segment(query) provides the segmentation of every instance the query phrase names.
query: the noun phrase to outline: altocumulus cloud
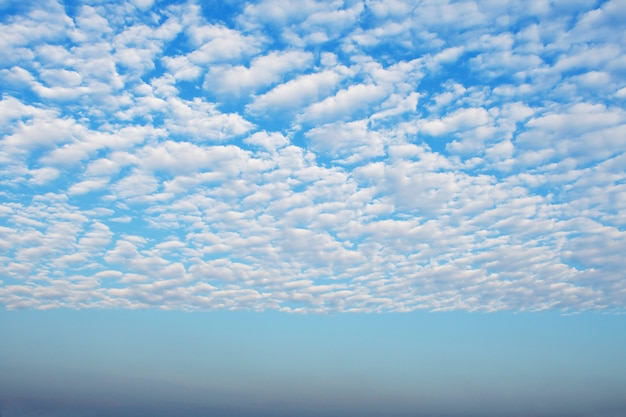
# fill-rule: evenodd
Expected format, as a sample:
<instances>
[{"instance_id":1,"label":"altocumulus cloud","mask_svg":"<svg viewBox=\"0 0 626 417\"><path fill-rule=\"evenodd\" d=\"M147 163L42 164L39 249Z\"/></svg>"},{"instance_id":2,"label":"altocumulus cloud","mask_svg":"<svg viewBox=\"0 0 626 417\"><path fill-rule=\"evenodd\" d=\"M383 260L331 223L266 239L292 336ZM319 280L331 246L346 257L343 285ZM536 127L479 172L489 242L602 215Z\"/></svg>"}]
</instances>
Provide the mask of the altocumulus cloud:
<instances>
[{"instance_id":1,"label":"altocumulus cloud","mask_svg":"<svg viewBox=\"0 0 626 417\"><path fill-rule=\"evenodd\" d=\"M0 302L7 308L58 308L271 309L296 312L451 310L624 310L626 299L623 255L626 251L626 64L625 43L626 1L493 2L489 1L328 1L235 3L213 8L196 1L60 2L0 2L0 184Z\"/></svg>"}]
</instances>

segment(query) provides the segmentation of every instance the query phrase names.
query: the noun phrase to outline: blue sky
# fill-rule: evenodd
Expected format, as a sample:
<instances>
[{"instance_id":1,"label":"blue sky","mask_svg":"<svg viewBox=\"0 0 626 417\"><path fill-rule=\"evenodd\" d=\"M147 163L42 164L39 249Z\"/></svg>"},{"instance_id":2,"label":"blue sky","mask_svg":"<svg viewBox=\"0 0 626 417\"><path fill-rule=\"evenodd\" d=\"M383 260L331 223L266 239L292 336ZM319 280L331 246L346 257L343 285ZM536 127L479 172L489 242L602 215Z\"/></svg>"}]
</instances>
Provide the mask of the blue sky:
<instances>
[{"instance_id":1,"label":"blue sky","mask_svg":"<svg viewBox=\"0 0 626 417\"><path fill-rule=\"evenodd\" d=\"M626 412L615 387L626 387L623 365L626 347L624 254L626 250L626 2L622 0L312 1L26 1L0 0L0 303L10 342L1 351L5 370L0 386L9 389L11 377L21 374L21 385L0 399L14 406L49 397L40 381L54 380L56 361L29 327L43 333L77 374L67 371L76 388L119 364L119 373L110 375L111 387L131 377L121 364L138 361L135 377L144 393L153 368L184 398L181 372L169 357L185 355L186 345L203 344L203 329L211 322L223 337L223 373L234 372L227 394L249 398L278 398L279 388L272 389L258 382L277 365L275 387L297 387L288 408L307 403L307 388L345 399L367 398L390 413L393 394L372 394L385 386L397 394L396 413L416 412L416 398L427 398L422 413L453 413L473 403L523 404L540 395L527 376L563 386L545 397L546 408L528 408L529 413L554 414L566 397L579 398L581 413L612 413L595 406L614 403L618 414ZM87 323L108 320L120 339L119 363L104 350L101 366L89 355L69 355L82 343L92 353L102 336ZM476 377L483 394L459 396L445 408L444 387L459 385L458 375L445 370L447 357L458 358L459 373ZM453 340L432 330L424 347L404 335L419 324L432 329L444 324L465 337ZM151 340L162 321L194 330L180 335L181 344ZM426 375L440 380L430 389L417 377L420 353L433 355ZM313 355L311 365L294 365L283 352L294 350ZM540 371L570 348L574 367L557 361L549 379ZM461 367L477 351L485 352L486 367ZM190 366L189 392L209 390ZM329 399L328 416L356 414ZM255 345L265 346L270 363L253 360ZM151 343L165 346L150 359L139 354ZM344 346L325 344L325 331L334 332ZM215 400L236 416L250 412ZM535 341L531 347L515 342L520 334ZM313 372L311 386L293 381ZM239 345L241 363L227 354ZM96 401L94 382L84 401ZM526 352L536 361L515 360ZM387 368L377 357L394 358ZM267 333L282 341L270 345ZM75 328L70 334L49 329Z\"/></svg>"}]
</instances>

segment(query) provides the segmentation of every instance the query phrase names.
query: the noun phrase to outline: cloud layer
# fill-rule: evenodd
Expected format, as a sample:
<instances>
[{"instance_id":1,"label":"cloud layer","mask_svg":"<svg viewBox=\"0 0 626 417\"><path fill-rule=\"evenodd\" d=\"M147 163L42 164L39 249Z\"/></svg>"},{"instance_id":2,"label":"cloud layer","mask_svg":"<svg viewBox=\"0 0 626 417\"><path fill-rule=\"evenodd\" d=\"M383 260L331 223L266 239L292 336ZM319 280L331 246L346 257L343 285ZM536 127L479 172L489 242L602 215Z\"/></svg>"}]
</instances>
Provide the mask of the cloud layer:
<instances>
[{"instance_id":1,"label":"cloud layer","mask_svg":"<svg viewBox=\"0 0 626 417\"><path fill-rule=\"evenodd\" d=\"M626 303L623 256L626 251L626 76L625 1L528 2L448 1L309 1L297 2L265 1L206 6L189 2L54 2L0 3L0 92L0 303L9 308L55 308L276 309L295 312L450 310L623 310Z\"/></svg>"}]
</instances>

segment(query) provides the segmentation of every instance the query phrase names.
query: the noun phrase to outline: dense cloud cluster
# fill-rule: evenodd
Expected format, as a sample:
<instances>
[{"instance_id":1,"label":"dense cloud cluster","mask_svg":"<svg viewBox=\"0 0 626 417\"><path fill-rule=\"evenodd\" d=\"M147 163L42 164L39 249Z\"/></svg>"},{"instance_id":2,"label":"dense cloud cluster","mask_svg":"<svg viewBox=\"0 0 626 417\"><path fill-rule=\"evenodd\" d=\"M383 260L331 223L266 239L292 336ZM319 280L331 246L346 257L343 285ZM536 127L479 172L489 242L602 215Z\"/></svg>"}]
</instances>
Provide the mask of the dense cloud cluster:
<instances>
[{"instance_id":1,"label":"dense cloud cluster","mask_svg":"<svg viewBox=\"0 0 626 417\"><path fill-rule=\"evenodd\" d=\"M7 308L55 308L276 309L295 312L449 310L624 310L626 295L623 257L626 252L626 2L619 0L500 1L390 0L172 2L143 0L113 3L94 0L61 3L50 1L0 2L0 303Z\"/></svg>"}]
</instances>

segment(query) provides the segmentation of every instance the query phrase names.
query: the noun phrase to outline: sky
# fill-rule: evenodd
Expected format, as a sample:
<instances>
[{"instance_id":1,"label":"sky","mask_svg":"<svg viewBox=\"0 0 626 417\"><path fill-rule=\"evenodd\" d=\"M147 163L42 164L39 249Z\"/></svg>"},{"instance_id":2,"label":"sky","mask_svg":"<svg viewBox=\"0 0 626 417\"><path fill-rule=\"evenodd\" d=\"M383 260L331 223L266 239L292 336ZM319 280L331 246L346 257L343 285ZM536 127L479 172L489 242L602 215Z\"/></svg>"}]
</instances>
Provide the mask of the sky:
<instances>
[{"instance_id":1,"label":"sky","mask_svg":"<svg viewBox=\"0 0 626 417\"><path fill-rule=\"evenodd\" d=\"M269 416L432 416L445 415L622 416L626 411L626 281L623 258L626 251L626 13L625 0L412 0L106 1L0 0L0 333L0 409L4 416L172 415Z\"/></svg>"}]
</instances>

